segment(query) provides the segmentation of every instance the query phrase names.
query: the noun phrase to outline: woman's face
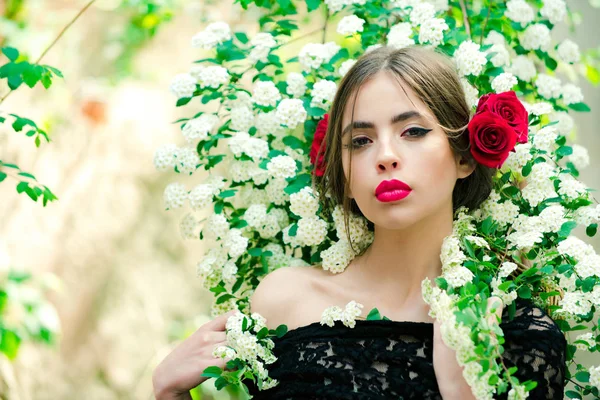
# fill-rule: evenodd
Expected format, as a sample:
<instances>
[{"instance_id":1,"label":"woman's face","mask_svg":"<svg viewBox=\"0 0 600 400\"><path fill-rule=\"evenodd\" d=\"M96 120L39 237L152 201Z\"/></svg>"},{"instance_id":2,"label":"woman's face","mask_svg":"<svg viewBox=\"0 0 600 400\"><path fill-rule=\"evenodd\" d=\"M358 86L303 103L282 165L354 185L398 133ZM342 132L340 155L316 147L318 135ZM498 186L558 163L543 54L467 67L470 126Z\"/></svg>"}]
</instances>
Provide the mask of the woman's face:
<instances>
[{"instance_id":1,"label":"woman's face","mask_svg":"<svg viewBox=\"0 0 600 400\"><path fill-rule=\"evenodd\" d=\"M364 216L376 225L389 229L403 229L426 219L449 213L452 217L452 193L457 179L467 177L474 170L452 153L446 133L435 124L437 120L433 114L408 86L403 83L406 94L396 79L387 72L381 72L360 87L355 105L353 128L349 127L352 116L352 101L347 102L343 117L342 156L344 173L348 180L351 146L354 146L352 157L352 176L350 182L350 197L354 198ZM387 192L376 196L381 181L399 180L407 185L410 190L387 188Z\"/></svg>"}]
</instances>

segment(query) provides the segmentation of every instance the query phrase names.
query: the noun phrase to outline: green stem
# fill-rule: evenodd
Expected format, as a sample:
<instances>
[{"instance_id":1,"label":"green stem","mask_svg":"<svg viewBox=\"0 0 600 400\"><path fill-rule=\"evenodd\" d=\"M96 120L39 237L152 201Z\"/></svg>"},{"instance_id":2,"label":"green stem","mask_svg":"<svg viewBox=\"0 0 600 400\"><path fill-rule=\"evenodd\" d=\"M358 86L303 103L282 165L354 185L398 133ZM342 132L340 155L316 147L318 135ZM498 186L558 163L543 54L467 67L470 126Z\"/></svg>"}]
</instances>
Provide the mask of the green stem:
<instances>
[{"instance_id":1,"label":"green stem","mask_svg":"<svg viewBox=\"0 0 600 400\"><path fill-rule=\"evenodd\" d=\"M44 56L51 50L58 41L64 34L79 18L96 0L90 0L87 5L83 7L75 17L65 26L54 40L43 52L34 64L39 64ZM12 88L9 92L0 99L0 104L2 104L7 97L13 92Z\"/></svg>"}]
</instances>

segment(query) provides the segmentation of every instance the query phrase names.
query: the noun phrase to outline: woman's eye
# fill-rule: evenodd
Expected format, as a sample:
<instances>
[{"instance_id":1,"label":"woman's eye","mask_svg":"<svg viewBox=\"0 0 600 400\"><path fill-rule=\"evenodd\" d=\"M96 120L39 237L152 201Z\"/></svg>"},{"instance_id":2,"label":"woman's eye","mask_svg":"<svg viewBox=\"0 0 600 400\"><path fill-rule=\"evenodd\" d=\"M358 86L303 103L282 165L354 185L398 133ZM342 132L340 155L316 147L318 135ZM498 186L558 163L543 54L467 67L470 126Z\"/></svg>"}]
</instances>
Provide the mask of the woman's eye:
<instances>
[{"instance_id":1,"label":"woman's eye","mask_svg":"<svg viewBox=\"0 0 600 400\"><path fill-rule=\"evenodd\" d=\"M407 136L414 137L419 137L423 136L432 130L433 129L417 128L411 128L403 132L407 133L408 132Z\"/></svg>"},{"instance_id":2,"label":"woman's eye","mask_svg":"<svg viewBox=\"0 0 600 400\"><path fill-rule=\"evenodd\" d=\"M357 137L359 138L354 138L351 143L352 143L352 148L358 148L362 147L367 143L369 139L365 137Z\"/></svg>"}]
</instances>

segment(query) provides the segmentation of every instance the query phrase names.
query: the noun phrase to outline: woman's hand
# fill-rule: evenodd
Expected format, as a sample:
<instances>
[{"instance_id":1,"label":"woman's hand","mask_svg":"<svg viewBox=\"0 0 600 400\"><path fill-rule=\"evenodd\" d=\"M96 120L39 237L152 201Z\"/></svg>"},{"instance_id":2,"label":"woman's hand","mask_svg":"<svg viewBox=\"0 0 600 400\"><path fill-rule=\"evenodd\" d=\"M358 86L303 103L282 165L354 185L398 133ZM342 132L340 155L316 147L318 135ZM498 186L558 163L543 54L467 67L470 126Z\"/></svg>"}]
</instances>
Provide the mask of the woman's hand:
<instances>
[{"instance_id":1,"label":"woman's hand","mask_svg":"<svg viewBox=\"0 0 600 400\"><path fill-rule=\"evenodd\" d=\"M463 377L463 367L460 366L456 358L456 352L445 344L442 339L440 328L440 324L435 320L434 325L433 350L433 365L441 396L445 400L455 400L453 399L467 400L476 399L472 393L471 388ZM493 296L488 299L488 307L493 306L496 302L495 315L490 316L490 320L496 316L501 319L503 307L502 300L498 297Z\"/></svg>"},{"instance_id":2,"label":"woman's hand","mask_svg":"<svg viewBox=\"0 0 600 400\"><path fill-rule=\"evenodd\" d=\"M209 378L200 376L206 367L213 366L218 366L224 370L227 359L215 358L212 354L214 348L226 344L226 335L225 330L227 318L237 311L233 310L203 325L188 338L182 342L158 365L153 374L153 380L154 393L157 400L176 400L191 399L189 391Z\"/></svg>"}]
</instances>

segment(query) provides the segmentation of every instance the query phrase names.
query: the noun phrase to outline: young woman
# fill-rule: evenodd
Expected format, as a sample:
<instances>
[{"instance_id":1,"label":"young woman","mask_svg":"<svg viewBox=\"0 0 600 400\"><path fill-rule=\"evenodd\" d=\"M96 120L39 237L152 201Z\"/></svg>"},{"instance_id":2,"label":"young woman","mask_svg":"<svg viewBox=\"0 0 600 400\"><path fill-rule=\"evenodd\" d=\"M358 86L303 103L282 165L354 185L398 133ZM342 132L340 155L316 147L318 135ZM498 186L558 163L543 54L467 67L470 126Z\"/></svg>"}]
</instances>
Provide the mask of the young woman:
<instances>
[{"instance_id":1,"label":"young woman","mask_svg":"<svg viewBox=\"0 0 600 400\"><path fill-rule=\"evenodd\" d=\"M365 217L374 231L373 243L352 261L342 274L333 274L316 266L278 269L264 278L251 298L251 310L265 316L269 329L285 323L290 331L275 341L274 353L278 360L269 366L270 376L281 382L276 387L261 392L250 386L254 399L474 399L452 351L441 341L438 324L428 315L429 307L422 299L421 282L427 277L433 280L441 274L440 250L444 238L452 233L453 212L460 206L475 208L490 194L493 170L475 162L470 152L467 128L470 112L460 81L451 61L443 55L418 47L398 49L382 47L363 55L342 79L331 108L325 143L325 173L315 181L324 207L342 206L346 214L351 212ZM538 386L529 394L529 399L563 399L566 341L561 331L548 315L531 303L517 299L517 313L513 321L503 312L501 326L505 336L503 362L508 367L517 366L519 381L535 380ZM209 358L213 348L225 342L224 325L225 315L203 327L171 354L156 370L154 380L158 399L177 398L199 383L202 369L219 361ZM323 311L333 305L342 307L352 300L364 305L364 313L352 329L337 322L333 328L319 324ZM391 320L371 321L363 318L374 307Z\"/></svg>"}]
</instances>

